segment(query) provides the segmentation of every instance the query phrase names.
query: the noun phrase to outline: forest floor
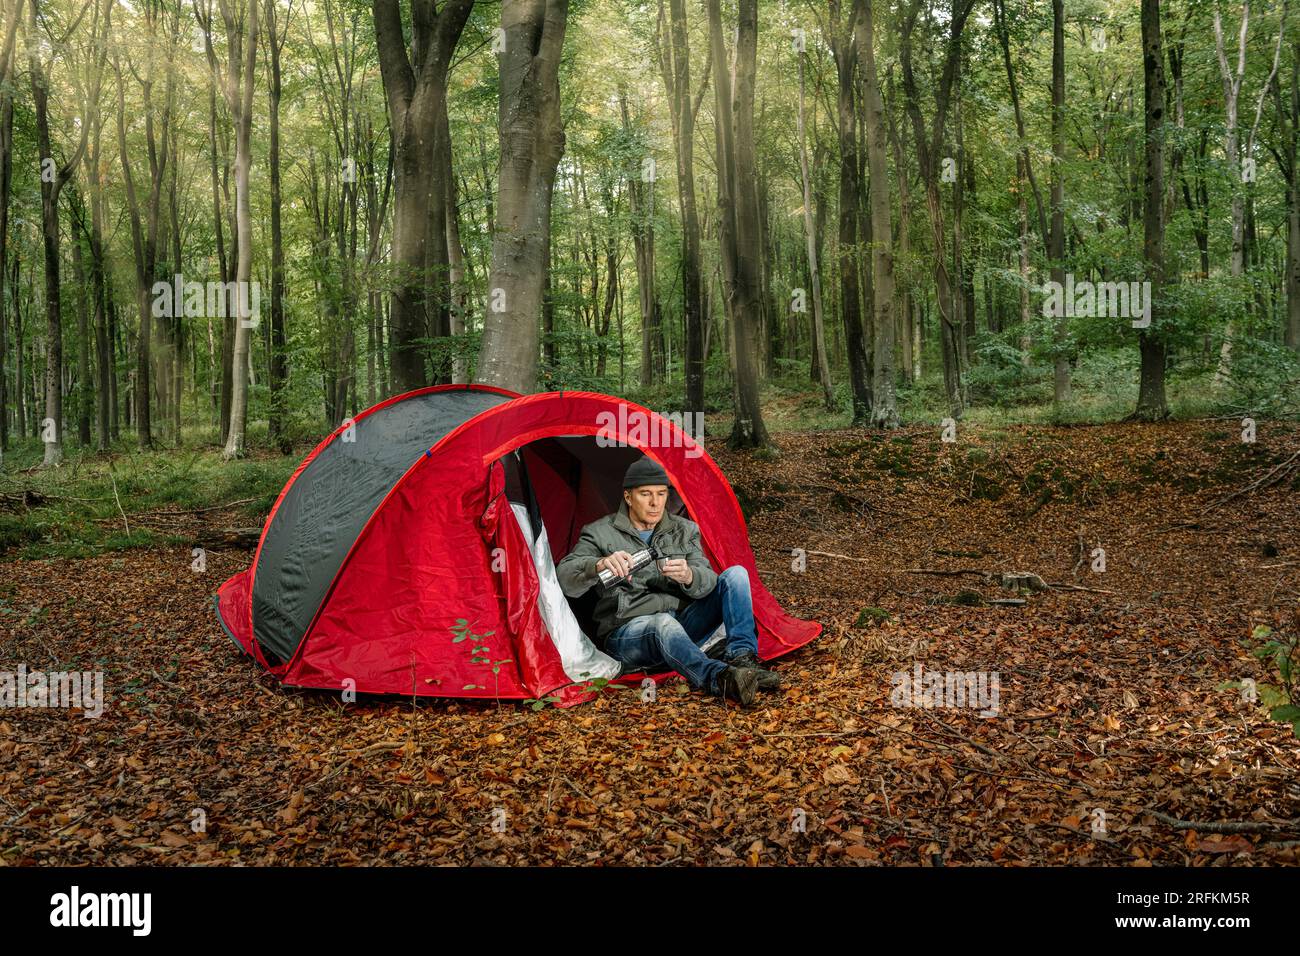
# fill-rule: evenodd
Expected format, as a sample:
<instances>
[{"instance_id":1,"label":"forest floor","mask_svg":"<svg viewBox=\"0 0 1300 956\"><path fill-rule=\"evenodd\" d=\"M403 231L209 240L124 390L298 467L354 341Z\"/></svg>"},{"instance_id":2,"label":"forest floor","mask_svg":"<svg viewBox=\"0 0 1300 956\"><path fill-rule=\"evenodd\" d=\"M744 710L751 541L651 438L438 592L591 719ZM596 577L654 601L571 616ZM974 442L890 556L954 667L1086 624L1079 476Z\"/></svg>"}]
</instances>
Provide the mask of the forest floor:
<instances>
[{"instance_id":1,"label":"forest floor","mask_svg":"<svg viewBox=\"0 0 1300 956\"><path fill-rule=\"evenodd\" d=\"M1025 865L1296 864L1300 838L1300 742L1229 682L1277 680L1243 643L1261 623L1293 635L1300 626L1300 469L1267 487L1245 490L1300 449L1300 426L1262 422L1256 443L1243 443L1235 422L965 429L955 444L926 427L885 436L853 431L780 434L778 457L713 452L743 501L762 578L790 612L824 622L823 637L777 662L787 686L747 711L666 684L649 704L633 689L569 709L369 698L344 707L337 695L281 689L234 649L212 614L215 587L252 558L238 546L208 551L206 572L194 573L188 546L158 545L87 557L0 561L0 669L104 670L107 706L98 720L65 710L0 710L0 865L468 863ZM997 673L997 713L894 706L895 676L917 670ZM235 506L166 518L181 534L248 523ZM1053 586L1010 605L998 574L1029 571ZM796 571L792 548L806 552L806 568Z\"/></svg>"}]
</instances>

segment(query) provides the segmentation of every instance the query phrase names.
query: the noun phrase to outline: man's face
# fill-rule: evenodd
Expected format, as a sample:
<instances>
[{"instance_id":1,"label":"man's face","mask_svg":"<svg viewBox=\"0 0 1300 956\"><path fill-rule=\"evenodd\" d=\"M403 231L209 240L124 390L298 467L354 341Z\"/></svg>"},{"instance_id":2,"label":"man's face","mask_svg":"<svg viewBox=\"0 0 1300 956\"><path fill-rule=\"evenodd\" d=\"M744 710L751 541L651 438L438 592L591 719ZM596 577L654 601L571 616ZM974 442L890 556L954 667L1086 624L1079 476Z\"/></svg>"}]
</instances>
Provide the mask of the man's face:
<instances>
[{"instance_id":1,"label":"man's face","mask_svg":"<svg viewBox=\"0 0 1300 956\"><path fill-rule=\"evenodd\" d=\"M664 485L645 485L625 490L624 497L628 506L629 516L639 525L653 527L660 521L663 515L668 495L668 487Z\"/></svg>"}]
</instances>

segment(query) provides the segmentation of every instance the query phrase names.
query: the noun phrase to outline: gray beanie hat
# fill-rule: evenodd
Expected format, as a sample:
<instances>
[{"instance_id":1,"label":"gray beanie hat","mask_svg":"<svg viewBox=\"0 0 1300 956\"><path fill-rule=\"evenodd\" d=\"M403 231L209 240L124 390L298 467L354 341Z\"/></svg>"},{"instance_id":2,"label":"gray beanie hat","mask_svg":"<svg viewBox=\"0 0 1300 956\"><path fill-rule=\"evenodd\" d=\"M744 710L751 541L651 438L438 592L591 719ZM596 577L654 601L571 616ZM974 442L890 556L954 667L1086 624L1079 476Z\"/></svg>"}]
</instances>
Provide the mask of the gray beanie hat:
<instances>
[{"instance_id":1,"label":"gray beanie hat","mask_svg":"<svg viewBox=\"0 0 1300 956\"><path fill-rule=\"evenodd\" d=\"M650 458L644 456L631 464L626 472L623 484L624 489L647 485L670 485L668 477L663 467Z\"/></svg>"}]
</instances>

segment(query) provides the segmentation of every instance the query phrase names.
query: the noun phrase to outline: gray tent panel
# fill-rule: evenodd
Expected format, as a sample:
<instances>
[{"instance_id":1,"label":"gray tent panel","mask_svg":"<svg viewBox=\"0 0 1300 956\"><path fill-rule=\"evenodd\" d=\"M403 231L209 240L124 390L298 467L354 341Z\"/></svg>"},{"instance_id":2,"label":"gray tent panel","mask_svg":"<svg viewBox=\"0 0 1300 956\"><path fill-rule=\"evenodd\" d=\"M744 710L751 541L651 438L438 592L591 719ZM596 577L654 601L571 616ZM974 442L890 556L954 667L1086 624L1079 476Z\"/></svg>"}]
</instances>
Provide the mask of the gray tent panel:
<instances>
[{"instance_id":1,"label":"gray tent panel","mask_svg":"<svg viewBox=\"0 0 1300 956\"><path fill-rule=\"evenodd\" d=\"M283 661L289 661L306 632L350 548L381 501L418 457L453 429L489 408L511 400L512 396L469 388L424 393L394 403L356 421L354 442L337 437L318 454L291 485L277 509L266 535L254 574L252 596L254 636L263 649Z\"/></svg>"}]
</instances>

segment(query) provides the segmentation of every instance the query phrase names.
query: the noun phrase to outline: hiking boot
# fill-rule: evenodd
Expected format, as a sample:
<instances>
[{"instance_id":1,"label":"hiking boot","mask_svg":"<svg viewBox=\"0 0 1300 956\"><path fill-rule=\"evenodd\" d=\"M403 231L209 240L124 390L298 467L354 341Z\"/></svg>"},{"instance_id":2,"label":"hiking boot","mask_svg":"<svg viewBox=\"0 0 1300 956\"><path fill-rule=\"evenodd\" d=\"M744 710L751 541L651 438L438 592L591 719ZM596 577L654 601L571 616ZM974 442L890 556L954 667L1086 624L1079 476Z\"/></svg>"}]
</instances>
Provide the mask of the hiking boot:
<instances>
[{"instance_id":1,"label":"hiking boot","mask_svg":"<svg viewBox=\"0 0 1300 956\"><path fill-rule=\"evenodd\" d=\"M779 690L782 683L782 677L779 673L763 668L761 663L752 652L744 652L740 655L726 661L730 666L753 671L759 675L758 689L762 691L772 691Z\"/></svg>"},{"instance_id":2,"label":"hiking boot","mask_svg":"<svg viewBox=\"0 0 1300 956\"><path fill-rule=\"evenodd\" d=\"M742 707L749 707L753 702L758 686L758 674L753 670L730 666L716 677L716 694L725 701L730 699L738 701Z\"/></svg>"}]
</instances>

